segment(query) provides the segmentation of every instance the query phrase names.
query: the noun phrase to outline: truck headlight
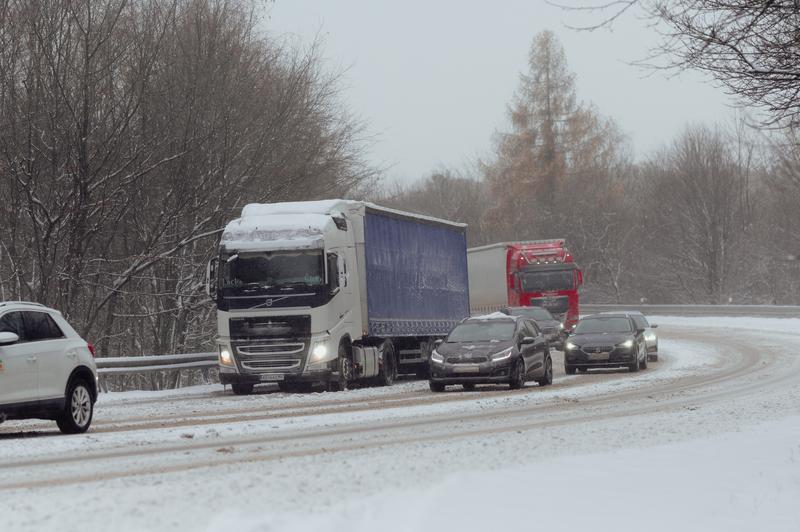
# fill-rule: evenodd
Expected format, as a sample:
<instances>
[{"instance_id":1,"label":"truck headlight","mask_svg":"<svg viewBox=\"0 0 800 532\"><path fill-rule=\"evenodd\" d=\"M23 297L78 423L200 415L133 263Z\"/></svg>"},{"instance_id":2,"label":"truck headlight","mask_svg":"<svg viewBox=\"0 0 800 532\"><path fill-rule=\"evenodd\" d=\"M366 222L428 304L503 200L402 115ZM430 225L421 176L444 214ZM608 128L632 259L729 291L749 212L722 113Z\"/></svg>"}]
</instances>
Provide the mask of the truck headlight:
<instances>
[{"instance_id":1,"label":"truck headlight","mask_svg":"<svg viewBox=\"0 0 800 532\"><path fill-rule=\"evenodd\" d=\"M510 358L513 350L514 349L510 347L500 352L496 353L491 356L491 360L494 362L502 361Z\"/></svg>"},{"instance_id":2,"label":"truck headlight","mask_svg":"<svg viewBox=\"0 0 800 532\"><path fill-rule=\"evenodd\" d=\"M443 364L444 362L444 357L435 349L433 349L430 356L430 360L436 363Z\"/></svg>"},{"instance_id":3,"label":"truck headlight","mask_svg":"<svg viewBox=\"0 0 800 532\"><path fill-rule=\"evenodd\" d=\"M328 338L324 340L318 341L313 344L309 360L309 364L319 364L327 362L337 357L338 353L330 349L328 345Z\"/></svg>"},{"instance_id":4,"label":"truck headlight","mask_svg":"<svg viewBox=\"0 0 800 532\"><path fill-rule=\"evenodd\" d=\"M230 349L226 346L219 345L219 361L220 365L234 367L235 363Z\"/></svg>"},{"instance_id":5,"label":"truck headlight","mask_svg":"<svg viewBox=\"0 0 800 532\"><path fill-rule=\"evenodd\" d=\"M628 349L632 348L634 344L633 340L628 340L618 344L618 347L625 348L623 349Z\"/></svg>"}]
</instances>

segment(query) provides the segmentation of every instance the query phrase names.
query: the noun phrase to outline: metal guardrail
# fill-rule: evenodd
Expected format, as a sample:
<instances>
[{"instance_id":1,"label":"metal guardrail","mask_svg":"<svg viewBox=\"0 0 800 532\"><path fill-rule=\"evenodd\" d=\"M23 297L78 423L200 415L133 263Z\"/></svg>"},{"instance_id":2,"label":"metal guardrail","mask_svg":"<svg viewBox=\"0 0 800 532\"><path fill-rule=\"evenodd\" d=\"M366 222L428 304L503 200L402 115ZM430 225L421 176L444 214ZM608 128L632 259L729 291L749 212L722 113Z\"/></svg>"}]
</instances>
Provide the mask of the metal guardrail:
<instances>
[{"instance_id":1,"label":"metal guardrail","mask_svg":"<svg viewBox=\"0 0 800 532\"><path fill-rule=\"evenodd\" d=\"M585 304L580 306L582 314L628 310L636 310L648 315L692 317L690 316L753 317L800 318L800 306L740 305L668 305L634 304L627 305L613 304ZM218 355L214 352L206 353L100 358L96 359L101 390L107 392L106 377L164 371L201 370L207 382L211 381L207 371L217 366Z\"/></svg>"},{"instance_id":2,"label":"metal guardrail","mask_svg":"<svg viewBox=\"0 0 800 532\"><path fill-rule=\"evenodd\" d=\"M100 388L104 392L108 392L107 377L122 375L148 373L161 371L202 370L205 381L210 382L209 370L217 366L218 356L216 352L206 353L184 354L148 356L117 357L97 358L96 362Z\"/></svg>"},{"instance_id":3,"label":"metal guardrail","mask_svg":"<svg viewBox=\"0 0 800 532\"><path fill-rule=\"evenodd\" d=\"M646 315L674 316L687 317L695 316L720 317L765 317L788 318L800 318L800 306L745 305L669 305L635 304L626 305L612 304L587 304L579 306L582 314L628 310L637 310Z\"/></svg>"}]
</instances>

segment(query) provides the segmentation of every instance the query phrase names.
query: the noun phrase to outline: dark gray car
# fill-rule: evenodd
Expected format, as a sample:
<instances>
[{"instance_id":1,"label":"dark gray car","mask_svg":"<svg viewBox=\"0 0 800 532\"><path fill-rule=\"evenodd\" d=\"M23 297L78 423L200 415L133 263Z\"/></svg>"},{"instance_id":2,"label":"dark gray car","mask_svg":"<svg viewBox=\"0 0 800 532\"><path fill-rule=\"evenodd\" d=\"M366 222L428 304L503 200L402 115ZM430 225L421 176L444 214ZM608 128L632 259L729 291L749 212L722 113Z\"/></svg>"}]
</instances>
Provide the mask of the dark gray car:
<instances>
[{"instance_id":1,"label":"dark gray car","mask_svg":"<svg viewBox=\"0 0 800 532\"><path fill-rule=\"evenodd\" d=\"M500 311L511 316L521 316L533 320L548 340L549 344L551 348L563 351L564 335L564 328L563 323L558 320L546 308L531 306L526 306L522 307L505 307Z\"/></svg>"},{"instance_id":2,"label":"dark gray car","mask_svg":"<svg viewBox=\"0 0 800 532\"><path fill-rule=\"evenodd\" d=\"M638 327L629 315L622 313L618 314L601 314L589 316L579 321L576 327L565 343L565 372L573 375L577 369L584 371L590 368L607 368L625 366L632 372L647 368L647 352L644 329Z\"/></svg>"},{"instance_id":3,"label":"dark gray car","mask_svg":"<svg viewBox=\"0 0 800 532\"><path fill-rule=\"evenodd\" d=\"M460 384L466 389L472 389L477 384L509 384L512 389L520 388L529 380L536 380L541 386L552 384L552 361L547 340L535 323L527 319L496 313L489 315L465 319L452 330L446 339L435 347L430 358L430 389L435 392L443 392L447 384Z\"/></svg>"}]
</instances>

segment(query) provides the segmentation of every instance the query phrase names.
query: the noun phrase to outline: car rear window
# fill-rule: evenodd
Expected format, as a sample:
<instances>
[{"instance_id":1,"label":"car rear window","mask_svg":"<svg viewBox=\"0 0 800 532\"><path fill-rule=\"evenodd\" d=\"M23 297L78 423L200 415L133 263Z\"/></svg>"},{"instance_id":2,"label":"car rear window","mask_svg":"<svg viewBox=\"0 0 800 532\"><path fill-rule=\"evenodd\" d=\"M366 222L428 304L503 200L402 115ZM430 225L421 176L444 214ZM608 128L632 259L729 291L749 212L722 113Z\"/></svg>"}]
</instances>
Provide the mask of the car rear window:
<instances>
[{"instance_id":1,"label":"car rear window","mask_svg":"<svg viewBox=\"0 0 800 532\"><path fill-rule=\"evenodd\" d=\"M27 341L40 341L54 339L63 338L64 334L49 314L41 312L24 312L25 334Z\"/></svg>"}]
</instances>

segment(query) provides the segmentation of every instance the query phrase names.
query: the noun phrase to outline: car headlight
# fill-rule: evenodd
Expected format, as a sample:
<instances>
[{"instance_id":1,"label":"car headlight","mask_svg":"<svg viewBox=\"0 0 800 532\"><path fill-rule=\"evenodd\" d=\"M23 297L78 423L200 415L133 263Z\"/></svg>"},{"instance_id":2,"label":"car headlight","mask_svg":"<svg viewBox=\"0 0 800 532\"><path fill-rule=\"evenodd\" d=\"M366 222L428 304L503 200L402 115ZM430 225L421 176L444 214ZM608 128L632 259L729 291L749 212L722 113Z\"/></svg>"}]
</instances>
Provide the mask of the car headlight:
<instances>
[{"instance_id":1,"label":"car headlight","mask_svg":"<svg viewBox=\"0 0 800 532\"><path fill-rule=\"evenodd\" d=\"M559 323L559 328L560 330L564 330L564 328L565 328L563 323Z\"/></svg>"},{"instance_id":2,"label":"car headlight","mask_svg":"<svg viewBox=\"0 0 800 532\"><path fill-rule=\"evenodd\" d=\"M572 342L568 342L570 341L566 342L565 347L568 350L573 350L578 348L580 346L578 346Z\"/></svg>"},{"instance_id":3,"label":"car headlight","mask_svg":"<svg viewBox=\"0 0 800 532\"><path fill-rule=\"evenodd\" d=\"M623 349L628 349L632 348L634 344L633 340L628 340L618 344L618 347L625 348Z\"/></svg>"},{"instance_id":4,"label":"car headlight","mask_svg":"<svg viewBox=\"0 0 800 532\"><path fill-rule=\"evenodd\" d=\"M501 361L510 358L514 348L510 347L506 349L495 354L491 355L491 360L495 362Z\"/></svg>"},{"instance_id":5,"label":"car headlight","mask_svg":"<svg viewBox=\"0 0 800 532\"><path fill-rule=\"evenodd\" d=\"M444 363L444 357L435 349L433 349L430 356L430 360L434 362L439 364Z\"/></svg>"},{"instance_id":6,"label":"car headlight","mask_svg":"<svg viewBox=\"0 0 800 532\"><path fill-rule=\"evenodd\" d=\"M226 346L219 345L219 361L220 365L234 367L235 365L230 349Z\"/></svg>"},{"instance_id":7,"label":"car headlight","mask_svg":"<svg viewBox=\"0 0 800 532\"><path fill-rule=\"evenodd\" d=\"M647 341L651 342L656 341L657 337L654 333L647 333L645 337Z\"/></svg>"}]
</instances>

